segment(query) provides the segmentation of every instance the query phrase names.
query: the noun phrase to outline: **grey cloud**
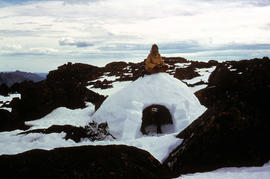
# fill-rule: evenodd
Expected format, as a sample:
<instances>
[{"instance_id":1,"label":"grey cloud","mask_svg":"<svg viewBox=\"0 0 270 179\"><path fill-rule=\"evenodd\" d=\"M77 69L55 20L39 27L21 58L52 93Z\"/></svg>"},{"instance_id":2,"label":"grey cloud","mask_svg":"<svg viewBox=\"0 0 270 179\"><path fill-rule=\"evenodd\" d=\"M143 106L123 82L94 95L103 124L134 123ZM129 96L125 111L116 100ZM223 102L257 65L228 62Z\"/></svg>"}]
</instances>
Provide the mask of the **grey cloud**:
<instances>
[{"instance_id":1,"label":"grey cloud","mask_svg":"<svg viewBox=\"0 0 270 179\"><path fill-rule=\"evenodd\" d=\"M11 37L18 36L36 37L40 37L41 35L45 36L43 35L54 34L59 34L59 35L63 33L65 31L60 31L50 30L43 28L36 28L33 30L0 30L0 37L1 35L7 37L7 36Z\"/></svg>"},{"instance_id":2,"label":"grey cloud","mask_svg":"<svg viewBox=\"0 0 270 179\"><path fill-rule=\"evenodd\" d=\"M255 1L252 1L248 2L249 4L260 7L269 6L270 4L270 0L259 0Z\"/></svg>"},{"instance_id":3,"label":"grey cloud","mask_svg":"<svg viewBox=\"0 0 270 179\"><path fill-rule=\"evenodd\" d=\"M270 44L239 44L233 43L220 46L216 47L212 47L202 46L202 45L195 41L191 41L189 42L173 43L163 44L159 45L160 49L164 49L164 51L171 53L179 52L186 53L193 53L205 51L217 51L217 50L221 51L232 50L232 51L237 50L269 50L270 48Z\"/></svg>"},{"instance_id":4,"label":"grey cloud","mask_svg":"<svg viewBox=\"0 0 270 179\"><path fill-rule=\"evenodd\" d=\"M206 50L195 41L186 41L188 42L183 42L165 43L157 44L162 52L171 53L181 52L186 53L202 51ZM150 50L152 45L153 44L140 44L122 43L120 44L112 44L105 46L99 48L99 50L106 51L131 51Z\"/></svg>"},{"instance_id":5,"label":"grey cloud","mask_svg":"<svg viewBox=\"0 0 270 179\"><path fill-rule=\"evenodd\" d=\"M70 38L64 38L60 40L59 41L59 45L64 46L75 46L79 48L94 46L94 44L86 41L77 41Z\"/></svg>"},{"instance_id":6,"label":"grey cloud","mask_svg":"<svg viewBox=\"0 0 270 179\"><path fill-rule=\"evenodd\" d=\"M268 43L264 44L231 44L225 45L221 47L217 48L217 50L269 50L270 48L270 44L266 44Z\"/></svg>"},{"instance_id":7,"label":"grey cloud","mask_svg":"<svg viewBox=\"0 0 270 179\"><path fill-rule=\"evenodd\" d=\"M142 44L126 44L122 43L120 44L113 44L104 46L99 48L99 50L106 51L125 51L140 50L144 50L152 46L148 45Z\"/></svg>"},{"instance_id":8,"label":"grey cloud","mask_svg":"<svg viewBox=\"0 0 270 179\"><path fill-rule=\"evenodd\" d=\"M9 53L5 53L6 56L55 56L55 54L51 54L39 52L11 52Z\"/></svg>"},{"instance_id":9,"label":"grey cloud","mask_svg":"<svg viewBox=\"0 0 270 179\"><path fill-rule=\"evenodd\" d=\"M224 46L211 47L205 46L201 44L200 44L196 41L184 41L182 42L165 43L157 44L162 54L163 53L168 53L166 54L175 53L193 53L211 51L220 51L233 50L231 51L238 50L269 50L270 48L270 44L235 44L235 43L223 45ZM99 48L99 50L107 52L109 51L112 52L116 52L135 51L141 51L150 50L152 45L153 44L132 44L126 43L128 44L121 43L123 44L113 44L105 46Z\"/></svg>"},{"instance_id":10,"label":"grey cloud","mask_svg":"<svg viewBox=\"0 0 270 179\"><path fill-rule=\"evenodd\" d=\"M64 3L67 4L86 4L96 2L101 1L103 0L64 0Z\"/></svg>"},{"instance_id":11,"label":"grey cloud","mask_svg":"<svg viewBox=\"0 0 270 179\"><path fill-rule=\"evenodd\" d=\"M270 4L270 0L202 0L200 1L215 2L231 2L229 1L234 2L239 2L244 5L251 5L261 7L265 6L269 6Z\"/></svg>"},{"instance_id":12,"label":"grey cloud","mask_svg":"<svg viewBox=\"0 0 270 179\"><path fill-rule=\"evenodd\" d=\"M7 36L37 36L39 33L37 31L29 30L0 30L0 35Z\"/></svg>"},{"instance_id":13,"label":"grey cloud","mask_svg":"<svg viewBox=\"0 0 270 179\"><path fill-rule=\"evenodd\" d=\"M27 25L31 24L29 25L36 24L38 23L31 22L19 22L14 24L19 25L24 25L29 24Z\"/></svg>"}]
</instances>

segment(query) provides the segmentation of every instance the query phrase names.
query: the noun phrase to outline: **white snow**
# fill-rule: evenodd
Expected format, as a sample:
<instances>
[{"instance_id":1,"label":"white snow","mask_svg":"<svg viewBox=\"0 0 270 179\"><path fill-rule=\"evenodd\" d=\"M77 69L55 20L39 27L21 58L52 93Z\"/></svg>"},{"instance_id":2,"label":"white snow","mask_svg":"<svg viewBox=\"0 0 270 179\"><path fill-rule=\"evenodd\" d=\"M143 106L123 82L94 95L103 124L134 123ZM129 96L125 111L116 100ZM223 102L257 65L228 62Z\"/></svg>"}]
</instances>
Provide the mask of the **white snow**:
<instances>
[{"instance_id":1,"label":"white snow","mask_svg":"<svg viewBox=\"0 0 270 179\"><path fill-rule=\"evenodd\" d=\"M93 119L98 122L108 122L111 134L115 136L118 140L127 139L133 139L143 137L139 130L142 122L142 112L145 107L154 104L160 104L166 106L169 110L173 118L174 127L172 132L179 132L187 126L207 109L201 105L198 100L189 88L179 80L166 73L159 73L152 75L147 75L138 79L107 98L97 112L93 115Z\"/></svg>"},{"instance_id":2,"label":"white snow","mask_svg":"<svg viewBox=\"0 0 270 179\"><path fill-rule=\"evenodd\" d=\"M34 133L26 135L16 135L24 131L16 130L15 131L9 132L1 132L0 135L0 155L3 154L15 154L19 153L33 149L45 149L47 150L52 149L58 147L65 147L77 145L74 141L70 140L64 140L63 138L67 134L63 133L57 134L56 133L48 134L44 134Z\"/></svg>"},{"instance_id":3,"label":"white snow","mask_svg":"<svg viewBox=\"0 0 270 179\"><path fill-rule=\"evenodd\" d=\"M60 107L56 109L49 114L42 118L38 120L36 120L25 122L26 125L28 125L32 126L30 130L44 128L48 128L53 125L71 125L79 127L82 126L86 126L89 122L91 117L94 112L94 105L91 103L86 103L87 107L83 109L79 109L73 110L63 107Z\"/></svg>"},{"instance_id":4,"label":"white snow","mask_svg":"<svg viewBox=\"0 0 270 179\"><path fill-rule=\"evenodd\" d=\"M236 167L224 168L209 172L201 173L190 174L179 177L179 179L269 179L270 177L270 162L267 163L263 165L265 166L259 167L242 167L238 168Z\"/></svg>"},{"instance_id":5,"label":"white snow","mask_svg":"<svg viewBox=\"0 0 270 179\"><path fill-rule=\"evenodd\" d=\"M7 104L12 101L12 99L17 97L20 98L21 98L21 94L16 93L14 94L9 94L8 96L4 96L0 95L0 101L3 101L1 102L6 103L7 101Z\"/></svg>"},{"instance_id":6,"label":"white snow","mask_svg":"<svg viewBox=\"0 0 270 179\"><path fill-rule=\"evenodd\" d=\"M189 87L193 93L194 93L202 89L207 87L208 86L204 84L202 85L197 85L193 87Z\"/></svg>"},{"instance_id":7,"label":"white snow","mask_svg":"<svg viewBox=\"0 0 270 179\"><path fill-rule=\"evenodd\" d=\"M86 87L89 89L95 92L105 96L109 96L117 92L121 89L125 87L126 86L132 82L130 81L125 81L121 82L117 81L112 83L113 88L102 89L98 88L92 88L92 85Z\"/></svg>"},{"instance_id":8,"label":"white snow","mask_svg":"<svg viewBox=\"0 0 270 179\"><path fill-rule=\"evenodd\" d=\"M100 78L97 79L92 81L92 82L101 81L107 80L108 81L114 81L118 79L120 77L114 76L116 75L110 76L109 76L105 74L105 75L100 77Z\"/></svg>"},{"instance_id":9,"label":"white snow","mask_svg":"<svg viewBox=\"0 0 270 179\"><path fill-rule=\"evenodd\" d=\"M192 64L190 63L175 63L175 65L176 67L185 68L189 66L190 65Z\"/></svg>"},{"instance_id":10,"label":"white snow","mask_svg":"<svg viewBox=\"0 0 270 179\"><path fill-rule=\"evenodd\" d=\"M215 69L217 67L213 66L215 67L207 68L196 69L196 73L197 72L202 76L199 76L189 80L182 80L190 84L193 84L201 81L208 82L208 79L210 75Z\"/></svg>"},{"instance_id":11,"label":"white snow","mask_svg":"<svg viewBox=\"0 0 270 179\"><path fill-rule=\"evenodd\" d=\"M0 101L4 102L3 103L3 104L7 104L7 105L11 102L13 98L17 98L15 97L21 98L21 94L16 93L14 94L9 94L8 96L4 96L0 95ZM12 111L12 109L7 107L2 107L1 108L2 104L0 104L0 109L2 109L6 110L10 112Z\"/></svg>"}]
</instances>

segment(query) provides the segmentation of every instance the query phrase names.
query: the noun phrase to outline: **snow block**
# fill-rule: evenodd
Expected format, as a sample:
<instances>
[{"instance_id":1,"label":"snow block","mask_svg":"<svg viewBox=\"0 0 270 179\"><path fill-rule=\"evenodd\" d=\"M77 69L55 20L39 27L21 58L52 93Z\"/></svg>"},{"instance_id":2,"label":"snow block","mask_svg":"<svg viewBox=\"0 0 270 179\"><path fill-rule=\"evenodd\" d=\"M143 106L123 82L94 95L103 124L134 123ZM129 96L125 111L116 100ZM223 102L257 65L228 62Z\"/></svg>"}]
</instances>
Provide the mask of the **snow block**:
<instances>
[{"instance_id":1,"label":"snow block","mask_svg":"<svg viewBox=\"0 0 270 179\"><path fill-rule=\"evenodd\" d=\"M165 73L157 73L159 74L148 75L141 77L116 93L108 97L101 106L95 113L92 119L99 123L103 122L107 122L111 134L118 139L133 139L142 137L142 133L140 131L142 120L142 111L148 106L154 104L162 105L169 109L171 116L172 114L173 128L170 133L181 131L206 110L206 108L200 104L197 98L185 84L179 80Z\"/></svg>"}]
</instances>

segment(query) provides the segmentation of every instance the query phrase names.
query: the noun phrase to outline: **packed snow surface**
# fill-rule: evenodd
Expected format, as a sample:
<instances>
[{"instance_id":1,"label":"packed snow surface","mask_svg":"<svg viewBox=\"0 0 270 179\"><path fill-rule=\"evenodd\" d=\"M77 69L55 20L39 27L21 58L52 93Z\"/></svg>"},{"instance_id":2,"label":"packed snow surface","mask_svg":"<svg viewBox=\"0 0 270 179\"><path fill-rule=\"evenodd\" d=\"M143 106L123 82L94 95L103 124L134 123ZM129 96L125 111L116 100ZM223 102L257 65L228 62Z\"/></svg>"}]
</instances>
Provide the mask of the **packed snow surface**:
<instances>
[{"instance_id":1,"label":"packed snow surface","mask_svg":"<svg viewBox=\"0 0 270 179\"><path fill-rule=\"evenodd\" d=\"M261 167L242 167L238 168L236 167L224 168L209 172L201 173L190 174L179 177L179 179L269 179L270 177L270 161L263 166Z\"/></svg>"},{"instance_id":2,"label":"packed snow surface","mask_svg":"<svg viewBox=\"0 0 270 179\"><path fill-rule=\"evenodd\" d=\"M89 122L90 117L91 117L94 112L94 105L91 103L87 103L87 107L83 109L80 109L72 110L64 107L60 107L54 110L49 114L42 118L38 120L36 120L25 122L26 125L32 126L31 129L32 130L34 129L47 128L51 127L53 125L71 125L79 127L82 126L82 127L86 126Z\"/></svg>"},{"instance_id":3,"label":"packed snow surface","mask_svg":"<svg viewBox=\"0 0 270 179\"><path fill-rule=\"evenodd\" d=\"M189 88L182 82L166 73L159 73L152 75L147 75L138 79L107 98L97 112L93 115L93 119L99 123L102 122L108 122L111 134L119 140L124 139L133 139L143 137L140 131L142 120L142 112L144 108L153 104L158 104L166 106L169 110L173 118L173 127L170 131L170 133L179 132L189 125L194 120L207 109L201 105L198 100Z\"/></svg>"},{"instance_id":4,"label":"packed snow surface","mask_svg":"<svg viewBox=\"0 0 270 179\"><path fill-rule=\"evenodd\" d=\"M131 81L125 81L121 82L117 81L112 83L113 88L102 89L98 88L93 88L93 85L91 85L87 86L87 88L95 92L105 96L109 96L117 92L124 87L131 83Z\"/></svg>"}]
</instances>

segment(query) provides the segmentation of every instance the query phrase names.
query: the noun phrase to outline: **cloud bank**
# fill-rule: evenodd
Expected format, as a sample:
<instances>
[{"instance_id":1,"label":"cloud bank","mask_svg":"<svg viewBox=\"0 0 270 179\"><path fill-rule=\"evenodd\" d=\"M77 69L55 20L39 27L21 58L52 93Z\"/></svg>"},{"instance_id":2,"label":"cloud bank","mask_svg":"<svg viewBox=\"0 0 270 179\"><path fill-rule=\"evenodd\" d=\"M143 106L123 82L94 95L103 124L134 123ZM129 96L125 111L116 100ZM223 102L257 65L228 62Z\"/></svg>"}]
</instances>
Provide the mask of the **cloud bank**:
<instances>
[{"instance_id":1,"label":"cloud bank","mask_svg":"<svg viewBox=\"0 0 270 179\"><path fill-rule=\"evenodd\" d=\"M3 0L0 4L0 38L1 42L0 51L1 70L9 68L10 61L15 61L22 66L27 59L39 66L37 56L41 55L44 60L53 64L55 59L59 59L59 64L71 60L75 62L82 60L92 64L91 60L104 59L144 59L153 43L158 43L161 53L168 56L179 55L187 58L208 59L213 57L231 59L246 59L258 56L270 56L270 39L269 27L270 21L270 0L192 0L188 1L180 0L139 0L135 1L127 0L29 0Z\"/></svg>"},{"instance_id":2,"label":"cloud bank","mask_svg":"<svg viewBox=\"0 0 270 179\"><path fill-rule=\"evenodd\" d=\"M94 44L86 41L76 41L73 39L69 37L65 37L67 38L63 38L59 40L59 45L64 46L75 46L79 48L86 47L94 46Z\"/></svg>"}]
</instances>

